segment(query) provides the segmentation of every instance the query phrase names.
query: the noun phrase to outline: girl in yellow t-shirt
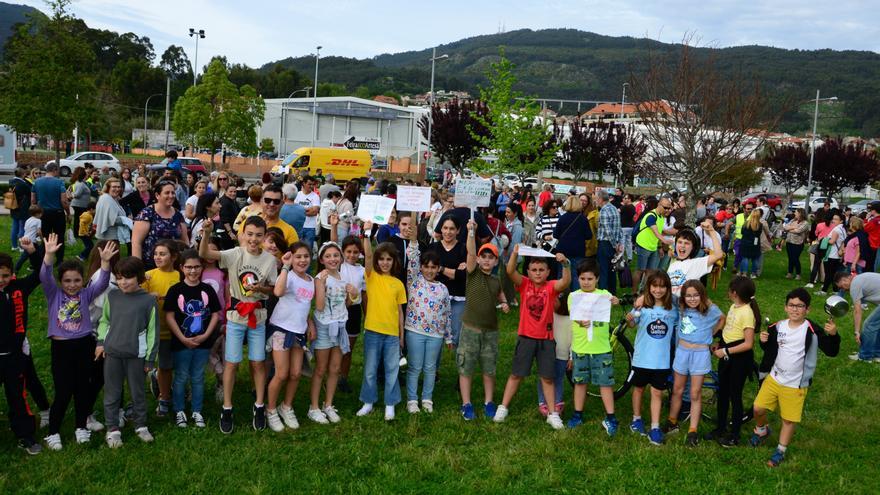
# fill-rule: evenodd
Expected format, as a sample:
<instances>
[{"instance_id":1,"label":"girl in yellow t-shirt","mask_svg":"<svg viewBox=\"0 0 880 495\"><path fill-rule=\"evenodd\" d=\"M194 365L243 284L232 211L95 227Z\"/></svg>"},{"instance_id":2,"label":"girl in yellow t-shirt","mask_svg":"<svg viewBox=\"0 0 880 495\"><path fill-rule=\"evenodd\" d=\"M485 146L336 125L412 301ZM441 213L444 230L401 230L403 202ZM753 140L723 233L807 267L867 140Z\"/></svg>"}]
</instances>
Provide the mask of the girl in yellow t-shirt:
<instances>
[{"instance_id":1,"label":"girl in yellow t-shirt","mask_svg":"<svg viewBox=\"0 0 880 495\"><path fill-rule=\"evenodd\" d=\"M378 400L377 374L380 356L384 364L385 387L384 391L385 411L385 421L393 420L395 416L395 405L401 401L401 395L398 377L401 348L403 344L404 320L403 304L407 302L406 290L402 282L392 274L398 273L400 262L394 245L388 242L379 244L374 255L371 242L372 222L364 223L364 241L366 292L369 300L364 327L364 377L359 397L363 404L356 416L364 416L372 412L374 403Z\"/></svg>"},{"instance_id":2,"label":"girl in yellow t-shirt","mask_svg":"<svg viewBox=\"0 0 880 495\"><path fill-rule=\"evenodd\" d=\"M755 333L758 329L761 318L760 310L755 299L756 288L754 283L749 277L737 276L730 281L728 294L732 304L728 312L722 332L720 344L712 345L713 354L719 359L718 377L717 428L707 435L707 439L716 439L722 446L731 447L738 445L743 417L743 406L742 395L744 385L754 368L753 346ZM731 410L731 431L727 432L728 410Z\"/></svg>"},{"instance_id":3,"label":"girl in yellow t-shirt","mask_svg":"<svg viewBox=\"0 0 880 495\"><path fill-rule=\"evenodd\" d=\"M153 251L156 268L146 272L146 279L142 286L144 290L156 296L159 309L163 307L165 296L170 288L181 280L181 275L177 268L179 251L179 246L177 242L169 239L161 239L154 247ZM156 411L157 416L164 417L170 413L171 387L173 367L173 358L171 348L172 335L164 318L159 318L160 342L158 356L158 366L150 374L151 391L159 398L159 404Z\"/></svg>"}]
</instances>

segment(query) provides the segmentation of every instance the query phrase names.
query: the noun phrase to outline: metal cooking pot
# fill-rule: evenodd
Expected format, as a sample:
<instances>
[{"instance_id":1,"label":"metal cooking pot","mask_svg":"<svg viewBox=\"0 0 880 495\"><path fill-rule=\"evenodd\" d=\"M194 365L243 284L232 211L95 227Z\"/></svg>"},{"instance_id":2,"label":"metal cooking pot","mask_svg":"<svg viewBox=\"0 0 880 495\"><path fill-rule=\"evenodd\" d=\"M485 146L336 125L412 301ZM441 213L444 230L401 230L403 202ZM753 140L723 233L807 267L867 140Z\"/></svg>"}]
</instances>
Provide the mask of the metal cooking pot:
<instances>
[{"instance_id":1,"label":"metal cooking pot","mask_svg":"<svg viewBox=\"0 0 880 495\"><path fill-rule=\"evenodd\" d=\"M824 307L825 312L832 317L843 317L849 312L849 304L846 299L836 295L832 295L826 299Z\"/></svg>"}]
</instances>

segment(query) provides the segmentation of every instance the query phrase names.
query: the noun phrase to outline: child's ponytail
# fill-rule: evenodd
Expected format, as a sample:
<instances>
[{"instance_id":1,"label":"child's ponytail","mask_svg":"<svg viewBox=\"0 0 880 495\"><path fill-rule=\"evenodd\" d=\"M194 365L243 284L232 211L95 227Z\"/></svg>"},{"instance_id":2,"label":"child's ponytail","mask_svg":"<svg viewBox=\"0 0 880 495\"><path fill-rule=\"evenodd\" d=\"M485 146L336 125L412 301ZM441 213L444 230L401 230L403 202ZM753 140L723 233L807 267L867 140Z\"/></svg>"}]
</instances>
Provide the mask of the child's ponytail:
<instances>
[{"instance_id":1,"label":"child's ponytail","mask_svg":"<svg viewBox=\"0 0 880 495\"><path fill-rule=\"evenodd\" d=\"M743 276L736 276L731 281L729 285L729 291L735 293L739 300L745 303L748 303L753 313L755 320L755 333L759 332L762 319L760 309L755 298L756 292L756 287L754 283L750 278Z\"/></svg>"}]
</instances>

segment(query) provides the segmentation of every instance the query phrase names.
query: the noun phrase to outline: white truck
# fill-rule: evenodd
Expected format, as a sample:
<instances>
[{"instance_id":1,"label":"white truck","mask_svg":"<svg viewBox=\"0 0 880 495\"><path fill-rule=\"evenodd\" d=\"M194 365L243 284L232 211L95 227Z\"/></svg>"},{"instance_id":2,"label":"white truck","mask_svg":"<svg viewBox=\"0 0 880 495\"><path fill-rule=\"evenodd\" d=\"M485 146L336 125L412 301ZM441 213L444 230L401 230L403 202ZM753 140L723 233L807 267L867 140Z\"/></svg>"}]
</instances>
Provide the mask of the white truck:
<instances>
[{"instance_id":1,"label":"white truck","mask_svg":"<svg viewBox=\"0 0 880 495\"><path fill-rule=\"evenodd\" d=\"M4 125L0 125L0 173L7 174L12 174L17 166L16 153L16 149L17 137L15 131Z\"/></svg>"}]
</instances>

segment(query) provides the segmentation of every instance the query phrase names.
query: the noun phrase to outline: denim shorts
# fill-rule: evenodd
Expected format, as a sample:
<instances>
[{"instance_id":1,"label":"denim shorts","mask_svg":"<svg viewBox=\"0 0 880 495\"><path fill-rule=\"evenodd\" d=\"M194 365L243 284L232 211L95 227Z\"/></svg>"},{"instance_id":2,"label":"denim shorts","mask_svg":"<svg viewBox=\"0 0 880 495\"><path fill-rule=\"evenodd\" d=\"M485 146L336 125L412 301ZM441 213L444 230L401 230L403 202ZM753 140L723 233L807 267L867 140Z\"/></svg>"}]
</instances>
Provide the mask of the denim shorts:
<instances>
[{"instance_id":1,"label":"denim shorts","mask_svg":"<svg viewBox=\"0 0 880 495\"><path fill-rule=\"evenodd\" d=\"M266 338L265 335L265 322L259 323L256 328L250 329L244 324L228 321L227 323L225 349L225 361L231 363L240 363L243 358L243 347L244 339L247 338L248 346L248 360L256 362L265 361L266 354L265 347Z\"/></svg>"},{"instance_id":2,"label":"denim shorts","mask_svg":"<svg viewBox=\"0 0 880 495\"><path fill-rule=\"evenodd\" d=\"M673 370L680 375L690 376L697 375L705 375L711 371L712 367L711 354L708 348L697 349L685 348L680 346L675 349L675 355L673 365Z\"/></svg>"},{"instance_id":3,"label":"denim shorts","mask_svg":"<svg viewBox=\"0 0 880 495\"><path fill-rule=\"evenodd\" d=\"M660 257L659 250L649 251L636 244L637 266L637 270L653 270L658 268L660 261Z\"/></svg>"},{"instance_id":4,"label":"denim shorts","mask_svg":"<svg viewBox=\"0 0 880 495\"><path fill-rule=\"evenodd\" d=\"M590 383L594 385L602 387L615 385L614 378L613 357L611 353L595 354L579 354L572 352L573 370L572 378L575 384L585 384Z\"/></svg>"},{"instance_id":5,"label":"denim shorts","mask_svg":"<svg viewBox=\"0 0 880 495\"><path fill-rule=\"evenodd\" d=\"M314 350L330 349L334 347L339 347L338 339L331 338L330 333L330 325L322 323L316 319L313 320L316 328L316 338L312 344ZM346 333L345 324L341 323L339 330L341 332Z\"/></svg>"}]
</instances>

